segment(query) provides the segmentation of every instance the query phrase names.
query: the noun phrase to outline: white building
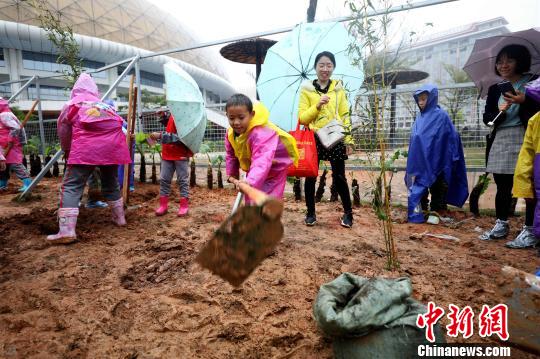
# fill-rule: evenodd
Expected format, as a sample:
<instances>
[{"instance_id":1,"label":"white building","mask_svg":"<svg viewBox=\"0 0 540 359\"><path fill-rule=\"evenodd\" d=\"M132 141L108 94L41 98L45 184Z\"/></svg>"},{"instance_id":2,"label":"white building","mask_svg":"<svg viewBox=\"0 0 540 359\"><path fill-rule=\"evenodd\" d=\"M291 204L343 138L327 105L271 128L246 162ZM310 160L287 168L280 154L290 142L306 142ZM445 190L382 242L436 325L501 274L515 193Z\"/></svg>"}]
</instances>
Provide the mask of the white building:
<instances>
[{"instance_id":1,"label":"white building","mask_svg":"<svg viewBox=\"0 0 540 359\"><path fill-rule=\"evenodd\" d=\"M76 41L80 46L80 56L85 68L93 70L139 54L143 55L162 50L192 45L198 43L172 15L144 0L117 0L105 1L101 0L59 1L46 0L46 4L51 10L60 12L63 20L72 26ZM13 0L0 0L0 83L29 78L34 75L45 77L61 72L65 67L57 64L55 49L44 30L38 27L37 11L25 1ZM195 79L202 91L208 104L219 103L227 98L235 92L234 88L227 80L220 64L222 60L205 49L177 53L170 56L151 57L140 62L142 88L156 94L164 94L163 64L169 61L175 61ZM69 95L65 79L61 77L40 79L40 90L44 115L56 113ZM126 66L125 65L93 75L101 91L106 91ZM36 87L32 84L15 104L24 110L29 108L32 101L36 96ZM129 85L129 77L125 77L111 97L121 101L125 99ZM0 96L9 96L18 89L21 83L0 85Z\"/></svg>"}]
</instances>

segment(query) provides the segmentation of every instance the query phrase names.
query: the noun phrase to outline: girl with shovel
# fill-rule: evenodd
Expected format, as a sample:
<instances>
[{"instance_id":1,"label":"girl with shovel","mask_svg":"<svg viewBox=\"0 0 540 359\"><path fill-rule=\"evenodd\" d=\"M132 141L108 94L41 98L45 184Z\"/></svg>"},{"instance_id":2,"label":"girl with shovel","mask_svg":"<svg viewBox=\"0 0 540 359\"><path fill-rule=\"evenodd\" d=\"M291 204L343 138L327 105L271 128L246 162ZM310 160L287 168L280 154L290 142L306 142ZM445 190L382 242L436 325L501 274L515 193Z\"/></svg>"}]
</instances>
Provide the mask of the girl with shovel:
<instances>
[{"instance_id":1,"label":"girl with shovel","mask_svg":"<svg viewBox=\"0 0 540 359\"><path fill-rule=\"evenodd\" d=\"M287 176L287 170L290 165L298 163L298 152L295 139L289 134L269 121L269 112L261 102L254 106L249 98L242 94L235 94L226 102L226 112L230 126L225 137L226 159L226 173L229 178L239 179L239 168L247 173L245 182L257 189L276 198L282 198ZM250 199L246 197L246 203L251 203Z\"/></svg>"}]
</instances>

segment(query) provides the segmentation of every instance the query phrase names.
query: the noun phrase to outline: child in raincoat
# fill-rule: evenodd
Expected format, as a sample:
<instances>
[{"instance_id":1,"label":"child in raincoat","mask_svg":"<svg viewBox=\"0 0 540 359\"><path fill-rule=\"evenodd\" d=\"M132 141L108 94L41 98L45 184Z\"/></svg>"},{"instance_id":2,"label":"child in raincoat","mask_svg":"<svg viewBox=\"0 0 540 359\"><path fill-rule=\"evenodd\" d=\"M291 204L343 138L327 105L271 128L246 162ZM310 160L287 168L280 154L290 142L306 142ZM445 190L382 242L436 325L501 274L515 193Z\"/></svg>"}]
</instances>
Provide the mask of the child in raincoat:
<instances>
[{"instance_id":1,"label":"child in raincoat","mask_svg":"<svg viewBox=\"0 0 540 359\"><path fill-rule=\"evenodd\" d=\"M423 223L422 200L426 201L427 192L431 192L431 211L445 210L447 203L458 207L462 206L468 197L468 187L464 156L461 140L447 113L438 106L438 90L435 85L427 84L416 91L413 96L420 110L420 114L416 118L411 131L405 179L406 186L409 190L408 205L408 221L415 223Z\"/></svg>"},{"instance_id":2,"label":"child in raincoat","mask_svg":"<svg viewBox=\"0 0 540 359\"><path fill-rule=\"evenodd\" d=\"M193 154L181 141L178 137L174 118L169 111L163 111L159 113L161 118L160 122L166 127L166 132L155 132L150 135L151 139L156 140L161 140L162 144L162 149L160 173L160 199L159 206L154 213L158 216L166 214L168 210L168 204L171 188L171 184L173 176L176 170L178 187L180 192L179 209L177 213L178 217L187 216L189 209L189 171L188 169L189 159Z\"/></svg>"},{"instance_id":3,"label":"child in raincoat","mask_svg":"<svg viewBox=\"0 0 540 359\"><path fill-rule=\"evenodd\" d=\"M247 173L245 181L251 186L277 198L282 198L286 182L288 168L293 162L296 166L298 162L298 152L295 139L289 134L279 128L269 121L269 112L261 102L254 106L247 96L240 94L235 94L226 102L226 112L230 126L225 137L226 159L226 173L228 177L238 179L240 168ZM252 202L247 198L246 199L247 204Z\"/></svg>"},{"instance_id":4,"label":"child in raincoat","mask_svg":"<svg viewBox=\"0 0 540 359\"><path fill-rule=\"evenodd\" d=\"M11 111L8 104L8 100L0 99L0 148L2 148L2 157L5 157L6 168L0 171L0 190L6 189L8 181L10 176L10 172L14 172L19 179L23 181L23 185L18 191L25 191L32 181L28 172L22 164L23 154L22 146L26 141L26 135L19 120Z\"/></svg>"},{"instance_id":5,"label":"child in raincoat","mask_svg":"<svg viewBox=\"0 0 540 359\"><path fill-rule=\"evenodd\" d=\"M526 218L525 225L530 231L532 225L532 232L535 236L521 236L505 244L510 248L526 248L536 246L540 241L540 202L536 201L540 194L540 112L537 112L534 116L529 119L522 146L519 155L514 174L514 182L512 192L514 198L523 198L535 207L533 220ZM540 79L537 79L525 88L525 95L540 104Z\"/></svg>"},{"instance_id":6,"label":"child in raincoat","mask_svg":"<svg viewBox=\"0 0 540 359\"><path fill-rule=\"evenodd\" d=\"M107 200L112 212L112 219L115 224L121 226L126 225L123 203L117 177L118 165L127 163L131 161L127 147L126 138L122 130L122 119L111 107L100 100L98 89L93 79L87 74L83 73L79 77L71 92L71 100L64 106L58 119L58 134L62 148L66 154L67 166L60 192L60 206L58 213L60 230L58 234L48 236L47 241L52 244L70 243L76 240L76 234L75 230L79 211L78 205L86 183L96 166L100 167L101 175L102 194Z\"/></svg>"}]
</instances>

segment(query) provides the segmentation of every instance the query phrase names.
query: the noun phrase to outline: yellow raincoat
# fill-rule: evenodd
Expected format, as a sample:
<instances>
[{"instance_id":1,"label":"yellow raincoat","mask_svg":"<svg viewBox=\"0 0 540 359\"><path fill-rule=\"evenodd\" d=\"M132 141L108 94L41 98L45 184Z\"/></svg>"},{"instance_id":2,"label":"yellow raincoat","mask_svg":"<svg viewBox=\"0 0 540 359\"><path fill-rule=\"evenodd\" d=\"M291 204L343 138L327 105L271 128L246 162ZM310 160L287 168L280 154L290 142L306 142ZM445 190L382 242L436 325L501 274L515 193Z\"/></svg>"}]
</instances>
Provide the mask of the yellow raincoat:
<instances>
[{"instance_id":1,"label":"yellow raincoat","mask_svg":"<svg viewBox=\"0 0 540 359\"><path fill-rule=\"evenodd\" d=\"M344 142L347 145L354 145L354 140L350 134L351 130L349 107L349 103L342 85L341 81L331 80L327 95L330 99L328 103L322 107L320 111L316 108L323 94L317 92L311 81L305 81L302 85L300 97L298 114L300 123L304 125L308 125L311 130L316 131L323 127L335 118L339 122L343 125L345 131L349 133L345 135Z\"/></svg>"},{"instance_id":2,"label":"yellow raincoat","mask_svg":"<svg viewBox=\"0 0 540 359\"><path fill-rule=\"evenodd\" d=\"M246 132L236 136L232 128L228 129L225 143L226 151L226 168L227 176L238 176L240 168L247 173L246 181L252 186L278 198L282 197L287 175L287 169L291 164L298 165L298 151L295 140L292 136L269 121L269 112L261 102L254 106L255 115L250 121Z\"/></svg>"},{"instance_id":3,"label":"yellow raincoat","mask_svg":"<svg viewBox=\"0 0 540 359\"><path fill-rule=\"evenodd\" d=\"M540 111L538 113L529 119L527 128L519 155L514 174L513 195L516 198L535 198L535 191L534 178L540 179ZM535 167L535 159L538 155L539 161ZM540 191L540 187L536 189ZM539 180L536 182L540 184Z\"/></svg>"}]
</instances>

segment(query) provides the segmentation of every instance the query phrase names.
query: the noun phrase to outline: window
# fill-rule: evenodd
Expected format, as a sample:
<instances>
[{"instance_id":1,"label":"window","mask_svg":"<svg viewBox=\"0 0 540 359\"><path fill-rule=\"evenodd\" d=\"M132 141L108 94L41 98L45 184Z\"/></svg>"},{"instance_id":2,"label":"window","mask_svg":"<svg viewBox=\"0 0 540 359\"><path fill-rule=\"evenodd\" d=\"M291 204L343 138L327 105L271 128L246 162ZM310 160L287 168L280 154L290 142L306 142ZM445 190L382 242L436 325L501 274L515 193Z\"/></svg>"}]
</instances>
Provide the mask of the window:
<instances>
[{"instance_id":1,"label":"window","mask_svg":"<svg viewBox=\"0 0 540 359\"><path fill-rule=\"evenodd\" d=\"M164 84L164 76L159 74L156 74L144 71L140 71L141 79L141 84L158 88L163 88ZM126 67L120 66L117 69L118 76L119 75L124 71ZM127 74L130 75L134 74L134 69L133 69Z\"/></svg>"},{"instance_id":2,"label":"window","mask_svg":"<svg viewBox=\"0 0 540 359\"><path fill-rule=\"evenodd\" d=\"M41 85L40 88L40 96L42 100L58 100L62 101L69 100L69 92L66 88L53 86ZM35 85L30 85L28 89L28 94L29 98L37 98L37 90Z\"/></svg>"},{"instance_id":3,"label":"window","mask_svg":"<svg viewBox=\"0 0 540 359\"><path fill-rule=\"evenodd\" d=\"M5 64L4 53L3 48L0 48L0 65L1 67L5 67L6 66Z\"/></svg>"},{"instance_id":4,"label":"window","mask_svg":"<svg viewBox=\"0 0 540 359\"><path fill-rule=\"evenodd\" d=\"M26 51L22 51L23 63L23 68L27 69L40 71L55 72L59 73L70 70L69 66L65 64L57 64L57 55L51 54ZM88 60L82 60L82 69L86 71L91 71L99 68L105 66L105 63ZM106 72L102 72L98 73L92 74L93 77L100 78L106 78Z\"/></svg>"}]
</instances>

